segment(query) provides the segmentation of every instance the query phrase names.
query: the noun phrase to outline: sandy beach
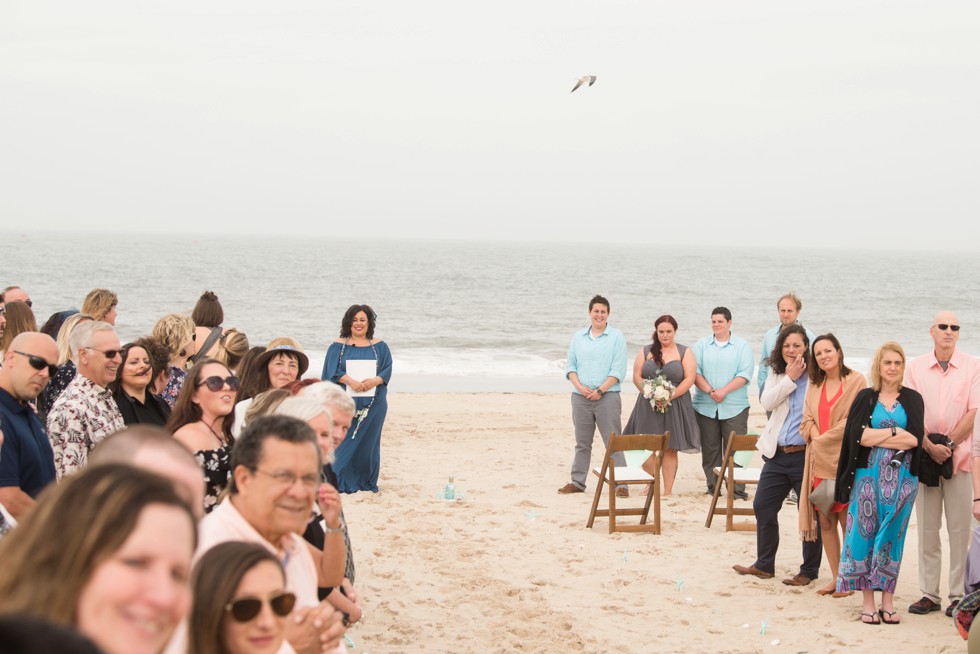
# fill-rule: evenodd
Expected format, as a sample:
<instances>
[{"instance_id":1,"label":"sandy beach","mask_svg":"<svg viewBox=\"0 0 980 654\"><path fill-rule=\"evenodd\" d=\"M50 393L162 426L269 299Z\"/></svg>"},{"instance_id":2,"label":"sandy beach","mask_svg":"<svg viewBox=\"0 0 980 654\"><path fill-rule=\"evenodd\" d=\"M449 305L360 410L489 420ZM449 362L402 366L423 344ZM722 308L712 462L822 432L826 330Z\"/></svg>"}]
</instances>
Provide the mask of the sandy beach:
<instances>
[{"instance_id":1,"label":"sandy beach","mask_svg":"<svg viewBox=\"0 0 980 654\"><path fill-rule=\"evenodd\" d=\"M918 598L916 522L913 514L895 600L903 625L869 627L859 622L860 594L839 600L814 594L830 575L825 561L819 582L801 590L779 582L796 573L801 559L795 506L785 505L780 517L782 538L774 580L738 576L730 566L755 561L755 533L725 531L722 517L706 530L704 523L710 498L704 495L699 455L681 455L674 496L663 499L662 535L611 533L601 517L591 530L585 526L595 487L591 477L586 494L559 496L555 490L567 481L573 446L568 393L392 393L383 439L380 492L343 496L357 567L356 586L364 599L366 620L349 631L359 653L414 652L842 652L864 647L893 652L961 652L966 648L951 621L940 613L923 616L908 615L906 607ZM451 503L437 497L450 474L464 498ZM765 415L753 405L750 432L764 425ZM623 393L624 424L637 395ZM593 464L599 465L604 448L596 437ZM643 500L635 494L626 502L639 505Z\"/></svg>"}]
</instances>

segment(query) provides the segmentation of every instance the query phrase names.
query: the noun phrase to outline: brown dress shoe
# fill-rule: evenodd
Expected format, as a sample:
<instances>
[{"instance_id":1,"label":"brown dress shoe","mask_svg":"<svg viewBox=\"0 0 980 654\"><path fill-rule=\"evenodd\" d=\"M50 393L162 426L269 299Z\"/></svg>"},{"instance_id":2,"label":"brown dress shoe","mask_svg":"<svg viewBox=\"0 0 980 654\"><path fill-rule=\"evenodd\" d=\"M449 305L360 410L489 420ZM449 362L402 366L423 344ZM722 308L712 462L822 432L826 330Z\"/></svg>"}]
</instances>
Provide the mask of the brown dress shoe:
<instances>
[{"instance_id":1,"label":"brown dress shoe","mask_svg":"<svg viewBox=\"0 0 980 654\"><path fill-rule=\"evenodd\" d=\"M629 498L629 492L628 487L624 486L616 487L616 497L621 498Z\"/></svg>"},{"instance_id":2,"label":"brown dress shoe","mask_svg":"<svg viewBox=\"0 0 980 654\"><path fill-rule=\"evenodd\" d=\"M757 569L754 565L747 567L739 565L734 565L733 568L739 575L751 575L763 579L770 579L774 577L774 573L768 573Z\"/></svg>"},{"instance_id":3,"label":"brown dress shoe","mask_svg":"<svg viewBox=\"0 0 980 654\"><path fill-rule=\"evenodd\" d=\"M800 587L808 585L814 580L802 574L798 574L791 578L784 579L782 583L789 586L796 586Z\"/></svg>"},{"instance_id":4,"label":"brown dress shoe","mask_svg":"<svg viewBox=\"0 0 980 654\"><path fill-rule=\"evenodd\" d=\"M558 489L558 493L561 494L584 493L584 489L581 488L570 482Z\"/></svg>"}]
</instances>

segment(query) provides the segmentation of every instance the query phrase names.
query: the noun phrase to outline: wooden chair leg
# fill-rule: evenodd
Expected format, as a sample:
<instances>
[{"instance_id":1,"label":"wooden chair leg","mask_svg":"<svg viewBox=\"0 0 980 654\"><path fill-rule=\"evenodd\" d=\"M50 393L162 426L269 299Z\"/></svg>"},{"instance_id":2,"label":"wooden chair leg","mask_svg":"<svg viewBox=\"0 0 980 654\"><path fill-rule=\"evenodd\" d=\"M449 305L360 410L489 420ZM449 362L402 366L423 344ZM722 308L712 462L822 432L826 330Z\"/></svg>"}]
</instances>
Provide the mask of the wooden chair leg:
<instances>
[{"instance_id":1,"label":"wooden chair leg","mask_svg":"<svg viewBox=\"0 0 980 654\"><path fill-rule=\"evenodd\" d=\"M724 468L723 470L724 462L723 465L716 476L716 480L709 512L706 520L705 527L710 528L714 516L716 512L717 504L719 498L723 475Z\"/></svg>"},{"instance_id":2,"label":"wooden chair leg","mask_svg":"<svg viewBox=\"0 0 980 654\"><path fill-rule=\"evenodd\" d=\"M601 493L607 470L607 462L604 461L603 465L600 471L600 476L597 483L594 497L587 524L587 528L592 528L601 494Z\"/></svg>"}]
</instances>

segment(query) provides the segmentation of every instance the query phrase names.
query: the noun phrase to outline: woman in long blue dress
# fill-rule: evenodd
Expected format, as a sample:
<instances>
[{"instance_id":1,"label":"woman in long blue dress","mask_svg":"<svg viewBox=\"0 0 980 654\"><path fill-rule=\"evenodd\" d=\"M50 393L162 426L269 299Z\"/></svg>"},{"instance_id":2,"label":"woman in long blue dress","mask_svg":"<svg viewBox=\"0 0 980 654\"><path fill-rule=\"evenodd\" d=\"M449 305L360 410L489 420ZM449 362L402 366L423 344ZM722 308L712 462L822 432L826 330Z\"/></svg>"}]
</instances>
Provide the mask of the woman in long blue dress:
<instances>
[{"instance_id":1,"label":"woman in long blue dress","mask_svg":"<svg viewBox=\"0 0 980 654\"><path fill-rule=\"evenodd\" d=\"M333 467L338 479L337 489L344 494L365 490L378 492L377 484L380 470L380 439L387 411L387 391L392 369L392 360L389 348L382 340L373 338L377 316L368 305L353 305L346 312L343 319L339 339L329 345L321 378L340 384L358 394L374 390L373 396L354 396L356 407L355 416L347 436L336 450ZM361 378L347 374L348 361L371 360L375 361L374 374Z\"/></svg>"},{"instance_id":2,"label":"woman in long blue dress","mask_svg":"<svg viewBox=\"0 0 980 654\"><path fill-rule=\"evenodd\" d=\"M837 592L861 590L864 598L861 620L866 624L895 624L899 622L894 606L894 596L908 526L918 486L917 474L924 430L924 405L920 393L902 386L906 358L900 344L886 341L876 352L871 365L871 387L860 391L851 406L846 425L837 476L835 500L849 504L844 542L837 581ZM881 591L880 610L875 605L875 591Z\"/></svg>"},{"instance_id":3,"label":"woman in long blue dress","mask_svg":"<svg viewBox=\"0 0 980 654\"><path fill-rule=\"evenodd\" d=\"M640 392L623 434L661 434L669 431L669 443L663 454L662 468L663 496L670 496L678 467L677 452L694 453L700 452L700 434L693 407L690 391L696 376L697 366L692 350L674 341L677 325L676 320L671 315L662 315L656 319L651 344L643 348L634 362L633 382ZM663 413L654 410L649 399L643 396L643 381L661 374L675 386L669 408Z\"/></svg>"}]
</instances>

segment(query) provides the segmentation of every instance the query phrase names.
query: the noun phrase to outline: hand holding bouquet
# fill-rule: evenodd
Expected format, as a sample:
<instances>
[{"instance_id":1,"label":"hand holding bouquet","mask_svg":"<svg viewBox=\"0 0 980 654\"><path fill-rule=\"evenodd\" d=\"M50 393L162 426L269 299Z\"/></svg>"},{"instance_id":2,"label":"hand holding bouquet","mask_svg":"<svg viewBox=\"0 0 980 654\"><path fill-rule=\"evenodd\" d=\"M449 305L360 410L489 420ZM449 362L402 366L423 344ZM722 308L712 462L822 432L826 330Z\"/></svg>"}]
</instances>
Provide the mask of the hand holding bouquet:
<instances>
[{"instance_id":1,"label":"hand holding bouquet","mask_svg":"<svg viewBox=\"0 0 980 654\"><path fill-rule=\"evenodd\" d=\"M662 374L658 374L652 378L644 380L643 389L643 396L650 401L651 405L655 411L662 413L666 413L670 406L673 392L675 389L674 385Z\"/></svg>"}]
</instances>

